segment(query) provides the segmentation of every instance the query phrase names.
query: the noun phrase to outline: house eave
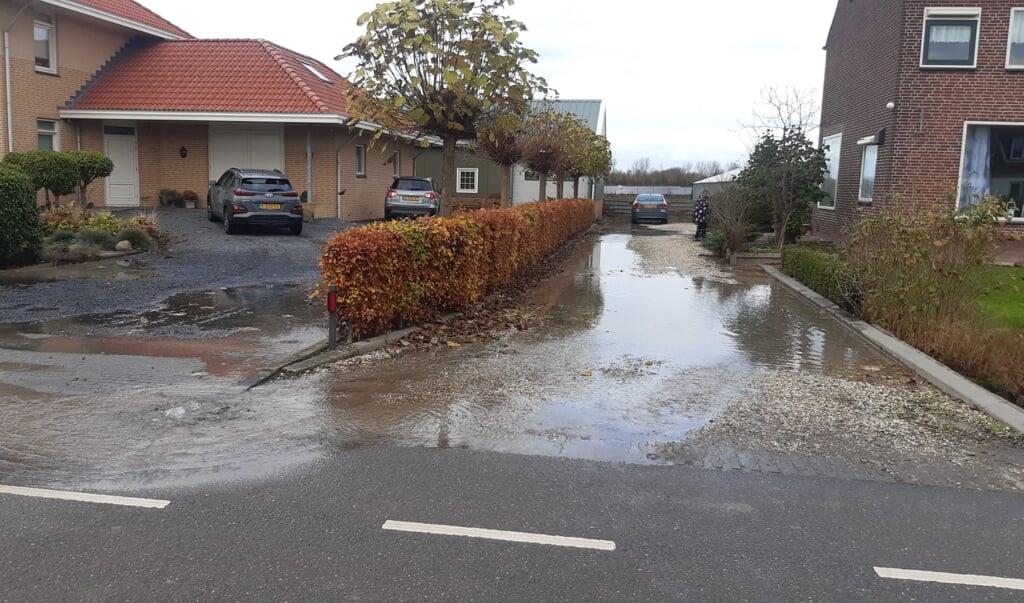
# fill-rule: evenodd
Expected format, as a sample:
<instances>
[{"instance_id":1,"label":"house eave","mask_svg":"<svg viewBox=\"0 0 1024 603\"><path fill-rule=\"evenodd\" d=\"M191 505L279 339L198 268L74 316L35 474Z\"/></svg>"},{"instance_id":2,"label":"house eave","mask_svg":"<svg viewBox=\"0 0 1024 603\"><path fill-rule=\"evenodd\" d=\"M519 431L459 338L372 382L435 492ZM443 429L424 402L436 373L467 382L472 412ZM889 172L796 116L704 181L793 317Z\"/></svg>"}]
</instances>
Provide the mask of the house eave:
<instances>
[{"instance_id":1,"label":"house eave","mask_svg":"<svg viewBox=\"0 0 1024 603\"><path fill-rule=\"evenodd\" d=\"M40 0L42 3L87 16L161 38L171 40L189 39L191 37L168 31L133 20L67 0Z\"/></svg>"},{"instance_id":2,"label":"house eave","mask_svg":"<svg viewBox=\"0 0 1024 603\"><path fill-rule=\"evenodd\" d=\"M59 116L64 119L145 121L225 122L234 122L312 124L343 125L349 124L350 118L341 114L279 113L215 112L191 111L141 111L119 110L85 110L63 109L59 111Z\"/></svg>"}]
</instances>

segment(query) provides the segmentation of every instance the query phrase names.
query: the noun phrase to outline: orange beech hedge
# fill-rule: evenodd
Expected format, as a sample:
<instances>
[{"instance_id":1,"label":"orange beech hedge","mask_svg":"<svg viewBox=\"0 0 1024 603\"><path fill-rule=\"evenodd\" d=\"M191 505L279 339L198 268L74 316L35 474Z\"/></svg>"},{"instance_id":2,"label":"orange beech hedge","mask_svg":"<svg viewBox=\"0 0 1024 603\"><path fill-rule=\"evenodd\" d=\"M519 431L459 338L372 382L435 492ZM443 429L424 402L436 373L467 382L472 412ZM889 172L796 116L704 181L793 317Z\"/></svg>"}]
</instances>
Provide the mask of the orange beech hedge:
<instances>
[{"instance_id":1,"label":"orange beech hedge","mask_svg":"<svg viewBox=\"0 0 1024 603\"><path fill-rule=\"evenodd\" d=\"M488 294L507 286L571 238L589 228L594 218L593 201L585 199L537 202L508 208L486 209L457 214L451 218L425 218L412 221L380 222L339 233L326 243L319 262L323 278L316 294L323 294L331 284L338 288L338 316L352 325L353 335L362 336L384 332L397 325L435 319L443 312L469 309Z\"/></svg>"}]
</instances>

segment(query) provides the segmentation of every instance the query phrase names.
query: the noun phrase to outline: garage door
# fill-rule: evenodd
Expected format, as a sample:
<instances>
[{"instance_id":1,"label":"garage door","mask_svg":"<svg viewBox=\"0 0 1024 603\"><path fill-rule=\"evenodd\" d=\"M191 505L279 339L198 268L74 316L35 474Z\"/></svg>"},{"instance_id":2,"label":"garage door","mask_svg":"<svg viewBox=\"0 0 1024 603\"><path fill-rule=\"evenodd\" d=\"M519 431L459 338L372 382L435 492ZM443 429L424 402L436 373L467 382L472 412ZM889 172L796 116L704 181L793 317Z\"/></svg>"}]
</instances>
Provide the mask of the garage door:
<instances>
[{"instance_id":1,"label":"garage door","mask_svg":"<svg viewBox=\"0 0 1024 603\"><path fill-rule=\"evenodd\" d=\"M216 180L230 167L245 168L278 169L284 171L284 151L283 132L281 128L263 129L218 128L210 130L210 180Z\"/></svg>"}]
</instances>

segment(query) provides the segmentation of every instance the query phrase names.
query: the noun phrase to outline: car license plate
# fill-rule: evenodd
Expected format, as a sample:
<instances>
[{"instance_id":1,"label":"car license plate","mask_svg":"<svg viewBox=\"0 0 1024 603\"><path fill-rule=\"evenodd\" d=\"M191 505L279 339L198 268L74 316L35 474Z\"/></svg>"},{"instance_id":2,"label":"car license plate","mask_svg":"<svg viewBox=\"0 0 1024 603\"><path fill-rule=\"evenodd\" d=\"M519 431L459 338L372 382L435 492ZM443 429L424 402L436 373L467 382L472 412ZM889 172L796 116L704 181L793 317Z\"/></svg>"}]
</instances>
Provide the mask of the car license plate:
<instances>
[{"instance_id":1,"label":"car license plate","mask_svg":"<svg viewBox=\"0 0 1024 603\"><path fill-rule=\"evenodd\" d=\"M260 203L260 208L264 210L280 210L282 207L282 205L278 203Z\"/></svg>"},{"instance_id":2,"label":"car license plate","mask_svg":"<svg viewBox=\"0 0 1024 603\"><path fill-rule=\"evenodd\" d=\"M403 201L419 202L421 201L421 197L415 196L403 196Z\"/></svg>"},{"instance_id":3,"label":"car license plate","mask_svg":"<svg viewBox=\"0 0 1024 603\"><path fill-rule=\"evenodd\" d=\"M657 208L656 207L656 205L652 204L646 204L642 207L649 209Z\"/></svg>"}]
</instances>

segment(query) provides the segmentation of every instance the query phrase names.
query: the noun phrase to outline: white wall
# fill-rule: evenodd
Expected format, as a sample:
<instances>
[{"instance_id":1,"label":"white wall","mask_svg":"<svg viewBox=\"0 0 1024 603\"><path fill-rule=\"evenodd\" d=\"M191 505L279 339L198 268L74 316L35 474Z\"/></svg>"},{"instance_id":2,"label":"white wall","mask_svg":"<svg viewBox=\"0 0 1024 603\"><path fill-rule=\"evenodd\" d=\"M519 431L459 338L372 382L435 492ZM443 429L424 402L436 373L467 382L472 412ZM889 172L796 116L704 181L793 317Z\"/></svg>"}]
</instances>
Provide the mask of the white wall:
<instances>
[{"instance_id":1,"label":"white wall","mask_svg":"<svg viewBox=\"0 0 1024 603\"><path fill-rule=\"evenodd\" d=\"M513 167L512 178L512 204L517 205L538 200L539 182L535 180L528 181L525 177L526 169L519 165ZM568 198L590 197L590 178L582 177L579 181L579 194L574 193L572 180L565 182L563 189L563 197ZM550 179L547 183L547 197L554 198L557 191L556 182Z\"/></svg>"}]
</instances>

